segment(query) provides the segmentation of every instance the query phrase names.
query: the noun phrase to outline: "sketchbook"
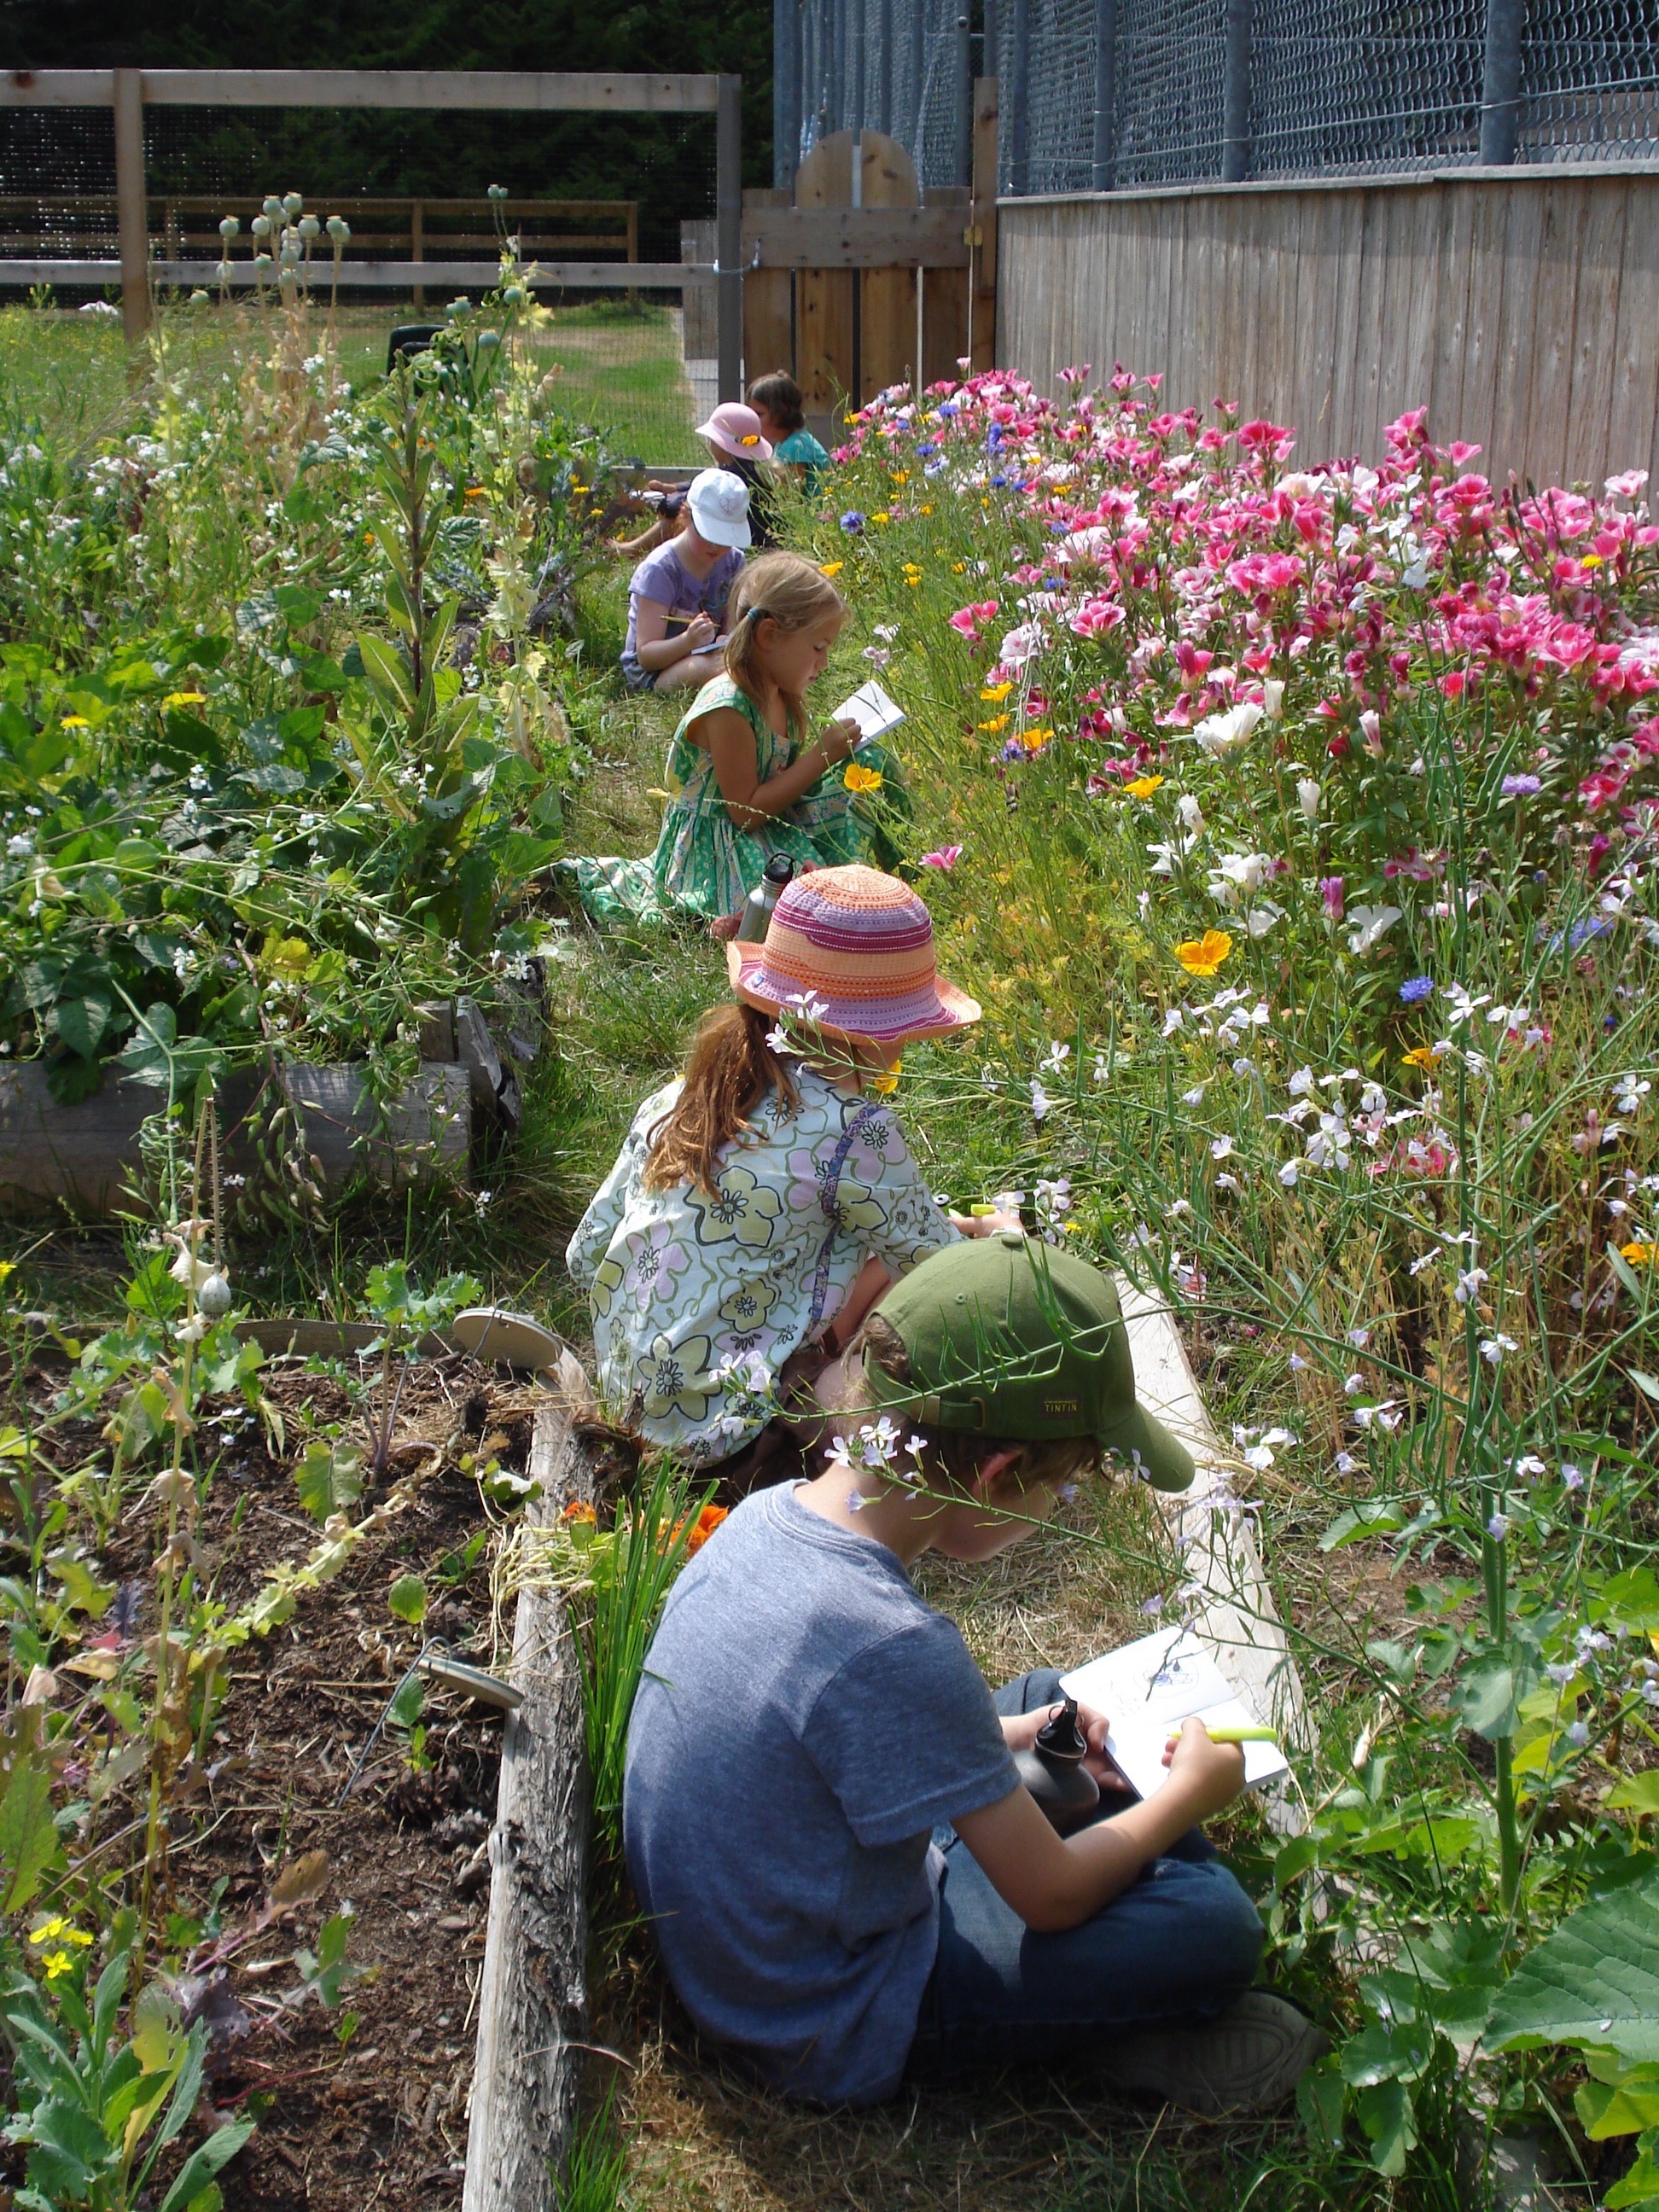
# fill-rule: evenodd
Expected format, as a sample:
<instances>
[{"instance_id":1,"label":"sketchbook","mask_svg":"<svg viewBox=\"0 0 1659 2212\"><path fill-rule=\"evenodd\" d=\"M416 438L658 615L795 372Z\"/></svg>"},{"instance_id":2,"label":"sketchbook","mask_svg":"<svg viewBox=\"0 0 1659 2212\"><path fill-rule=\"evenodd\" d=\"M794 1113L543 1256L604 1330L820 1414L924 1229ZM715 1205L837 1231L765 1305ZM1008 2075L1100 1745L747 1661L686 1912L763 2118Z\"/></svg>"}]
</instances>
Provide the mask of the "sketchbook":
<instances>
[{"instance_id":1,"label":"sketchbook","mask_svg":"<svg viewBox=\"0 0 1659 2212\"><path fill-rule=\"evenodd\" d=\"M904 712L878 682L872 678L835 710L836 720L852 719L860 729L860 745L888 732L905 719Z\"/></svg>"},{"instance_id":2,"label":"sketchbook","mask_svg":"<svg viewBox=\"0 0 1659 2212\"><path fill-rule=\"evenodd\" d=\"M1166 1744L1191 1715L1215 1726L1257 1726L1261 1719L1240 1700L1205 1647L1191 1631L1177 1624L1100 1656L1060 1678L1062 1691L1109 1719L1109 1753L1141 1798L1152 1796L1168 1778L1162 1759ZM1290 1771L1278 1743L1258 1741L1243 1744L1246 1789L1258 1788Z\"/></svg>"}]
</instances>

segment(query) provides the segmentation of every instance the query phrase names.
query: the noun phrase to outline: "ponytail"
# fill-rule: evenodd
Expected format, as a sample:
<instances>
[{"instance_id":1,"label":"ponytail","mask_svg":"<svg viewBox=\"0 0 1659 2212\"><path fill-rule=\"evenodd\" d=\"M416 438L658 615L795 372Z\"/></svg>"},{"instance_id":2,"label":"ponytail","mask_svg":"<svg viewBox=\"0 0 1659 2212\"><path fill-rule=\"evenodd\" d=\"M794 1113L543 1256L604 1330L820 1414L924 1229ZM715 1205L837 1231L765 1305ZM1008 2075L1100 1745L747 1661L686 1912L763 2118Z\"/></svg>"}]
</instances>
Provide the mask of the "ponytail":
<instances>
[{"instance_id":1,"label":"ponytail","mask_svg":"<svg viewBox=\"0 0 1659 2212\"><path fill-rule=\"evenodd\" d=\"M793 1111L799 1097L787 1065L774 1054L765 1040L776 1018L745 1004L727 1003L705 1016L692 1042L679 1099L652 1135L643 1179L647 1189L668 1189L685 1182L712 1195L714 1190L718 1154L738 1135L755 1133L749 1115L774 1090Z\"/></svg>"}]
</instances>

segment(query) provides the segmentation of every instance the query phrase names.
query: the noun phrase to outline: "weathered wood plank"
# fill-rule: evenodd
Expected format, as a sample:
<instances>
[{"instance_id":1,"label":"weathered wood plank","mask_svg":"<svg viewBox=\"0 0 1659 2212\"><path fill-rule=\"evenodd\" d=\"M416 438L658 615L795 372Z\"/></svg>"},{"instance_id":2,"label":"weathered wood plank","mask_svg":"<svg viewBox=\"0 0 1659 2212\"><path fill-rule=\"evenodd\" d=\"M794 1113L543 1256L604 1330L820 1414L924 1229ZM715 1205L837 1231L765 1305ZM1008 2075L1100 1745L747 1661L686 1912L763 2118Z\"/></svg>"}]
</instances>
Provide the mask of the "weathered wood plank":
<instances>
[{"instance_id":1,"label":"weathered wood plank","mask_svg":"<svg viewBox=\"0 0 1659 2212\"><path fill-rule=\"evenodd\" d=\"M301 1123L301 1150L320 1163L325 1180L336 1183L366 1170L376 1182L399 1185L426 1176L464 1178L470 1153L471 1123L471 1070L460 1063L426 1063L380 1116L372 1104L365 1071L355 1064L325 1066L290 1062L279 1070L280 1081Z\"/></svg>"},{"instance_id":2,"label":"weathered wood plank","mask_svg":"<svg viewBox=\"0 0 1659 2212\"><path fill-rule=\"evenodd\" d=\"M879 257L888 266L866 264L860 278L862 398L909 378L916 367L916 273L908 264L925 264L930 256L902 246L896 236L893 249ZM915 170L908 155L896 139L867 129L860 137L861 219L878 243L892 225L901 237L906 225L931 223L938 238L951 249L951 263L966 271L969 259L960 217L948 209L921 206ZM832 213L827 210L811 212L820 221Z\"/></svg>"},{"instance_id":3,"label":"weathered wood plank","mask_svg":"<svg viewBox=\"0 0 1659 2212\"><path fill-rule=\"evenodd\" d=\"M759 251L759 268L858 268L874 270L915 266L968 268L970 252L963 238L963 223L955 209L867 202L861 208L803 207L744 211L744 246L746 270ZM874 155L866 153L866 188L874 190L880 179ZM866 132L866 145L877 134Z\"/></svg>"},{"instance_id":4,"label":"weathered wood plank","mask_svg":"<svg viewBox=\"0 0 1659 2212\"><path fill-rule=\"evenodd\" d=\"M713 112L718 105L718 77L707 74L312 70L147 70L141 73L146 105L515 111ZM112 106L112 72L104 70L13 71L0 77L0 106Z\"/></svg>"},{"instance_id":5,"label":"weathered wood plank","mask_svg":"<svg viewBox=\"0 0 1659 2212\"><path fill-rule=\"evenodd\" d=\"M1429 404L1434 435L1481 444L1489 474L1588 479L1659 459L1659 167L1623 163L1598 170L1582 164L1390 179L1338 179L1232 186L1200 185L1001 202L1000 358L1047 386L1061 364L1087 359L1104 373L1114 361L1164 374L1164 404L1206 407L1217 392L1297 429L1301 459L1380 456L1382 427L1406 406Z\"/></svg>"},{"instance_id":6,"label":"weathered wood plank","mask_svg":"<svg viewBox=\"0 0 1659 2212\"><path fill-rule=\"evenodd\" d=\"M585 2039L588 1796L580 1666L564 1606L557 1589L534 1583L518 1595L510 1678L525 1701L505 1722L495 1823L489 1843L492 1876L470 2113L463 2212L554 2212L576 2106L580 2052ZM550 1400L538 1413L529 1466L541 1494L528 1510L532 1528L552 1522L572 1498L592 1494L583 1448L563 1413Z\"/></svg>"},{"instance_id":7,"label":"weathered wood plank","mask_svg":"<svg viewBox=\"0 0 1659 2212\"><path fill-rule=\"evenodd\" d=\"M532 289L681 289L692 266L702 278L711 273L708 265L613 260L600 262L545 262L525 266L520 280ZM488 261L342 261L338 279L342 287L409 292L417 284L461 290L492 290L500 281L499 258ZM0 258L0 287L32 285L98 286L119 281L120 262L106 258L66 258L52 259ZM216 291L221 281L216 263L155 259L149 265L149 281L157 285ZM326 290L333 280L332 257L313 258L306 273L313 292ZM228 282L234 289L254 289L259 280L250 259L232 261ZM267 289L276 290L267 275Z\"/></svg>"}]
</instances>

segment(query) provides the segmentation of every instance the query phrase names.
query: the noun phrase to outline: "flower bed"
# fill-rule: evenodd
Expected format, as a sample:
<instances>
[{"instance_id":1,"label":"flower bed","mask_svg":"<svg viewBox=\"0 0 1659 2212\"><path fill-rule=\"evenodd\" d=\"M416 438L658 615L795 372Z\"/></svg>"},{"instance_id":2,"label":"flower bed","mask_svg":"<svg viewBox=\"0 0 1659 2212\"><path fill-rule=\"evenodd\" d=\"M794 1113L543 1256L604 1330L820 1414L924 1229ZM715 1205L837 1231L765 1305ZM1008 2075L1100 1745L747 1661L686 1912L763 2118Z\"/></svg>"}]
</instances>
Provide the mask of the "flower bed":
<instances>
[{"instance_id":1,"label":"flower bed","mask_svg":"<svg viewBox=\"0 0 1659 2212\"><path fill-rule=\"evenodd\" d=\"M1584 1971L1580 1927L1622 1976L1659 1966L1650 1930L1659 1588L1649 1563L1659 1359L1656 957L1659 957L1659 540L1638 471L1585 490L1501 491L1413 412L1393 424L1379 465L1307 465L1291 430L1218 406L1211 420L1159 411L1155 380L1074 372L1057 407L1012 375L886 396L854 417L811 550L849 593L863 653L911 714L904 742L919 805L913 860L940 923L941 957L988 1006L975 1059L933 1054L910 1077L958 1200L1019 1185L1045 1233L1074 1239L1169 1298L1235 1423L1236 1481L1218 1509L1264 1517L1324 1740L1304 1832L1261 1865L1280 1975L1329 2011L1344 2043L1302 2097L1312 2159L1423 2180L1456 2164L1462 2113L1500 2125L1577 2107L1572 2150L1603 2186L1659 2112L1614 2094L1644 2084L1653 2008ZM1659 2190L1650 2135L1622 2203Z\"/></svg>"}]
</instances>

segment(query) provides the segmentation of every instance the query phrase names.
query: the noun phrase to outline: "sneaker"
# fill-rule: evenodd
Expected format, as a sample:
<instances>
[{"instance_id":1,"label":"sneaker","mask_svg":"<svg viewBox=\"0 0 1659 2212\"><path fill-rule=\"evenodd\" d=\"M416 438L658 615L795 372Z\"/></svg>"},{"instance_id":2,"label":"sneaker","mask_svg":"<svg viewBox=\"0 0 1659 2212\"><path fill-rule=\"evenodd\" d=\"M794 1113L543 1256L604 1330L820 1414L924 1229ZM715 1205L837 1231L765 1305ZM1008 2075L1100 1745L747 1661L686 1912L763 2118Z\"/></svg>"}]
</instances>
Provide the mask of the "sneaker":
<instances>
[{"instance_id":1,"label":"sneaker","mask_svg":"<svg viewBox=\"0 0 1659 2212\"><path fill-rule=\"evenodd\" d=\"M1304 2071L1328 2049L1328 2039L1317 2026L1286 2002L1265 1991L1252 1990L1210 2023L1193 2028L1146 2031L1109 2048L1103 2073L1103 2085L1114 2089L1148 2092L1206 2117L1272 2109L1291 2094Z\"/></svg>"}]
</instances>

